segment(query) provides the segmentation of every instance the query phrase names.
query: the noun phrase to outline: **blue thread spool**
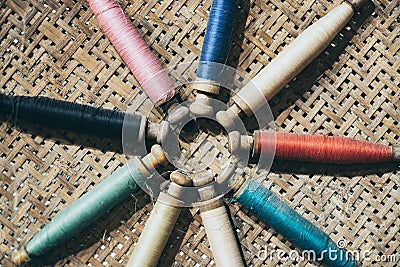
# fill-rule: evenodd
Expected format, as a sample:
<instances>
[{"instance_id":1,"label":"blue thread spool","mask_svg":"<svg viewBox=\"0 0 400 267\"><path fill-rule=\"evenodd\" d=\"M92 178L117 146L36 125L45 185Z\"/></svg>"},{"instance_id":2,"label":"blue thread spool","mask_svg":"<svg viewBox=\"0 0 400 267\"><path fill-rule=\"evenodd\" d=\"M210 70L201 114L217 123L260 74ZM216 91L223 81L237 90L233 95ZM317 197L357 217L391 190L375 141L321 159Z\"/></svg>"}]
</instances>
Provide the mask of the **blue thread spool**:
<instances>
[{"instance_id":1,"label":"blue thread spool","mask_svg":"<svg viewBox=\"0 0 400 267\"><path fill-rule=\"evenodd\" d=\"M247 209L259 217L263 221L271 226L291 241L295 245L304 250L315 252L315 259L320 259L329 266L336 267L355 267L357 264L350 254L340 247L325 233L316 226L307 220L291 208L270 191L254 180L252 179L244 184L237 194L235 200L241 203Z\"/></svg>"},{"instance_id":2,"label":"blue thread spool","mask_svg":"<svg viewBox=\"0 0 400 267\"><path fill-rule=\"evenodd\" d=\"M230 50L234 30L236 13L239 10L237 0L214 0L211 7L207 27L203 44L196 78L196 82L192 88L198 92L196 102L190 106L191 112L198 115L210 115L214 112L208 102L208 96L203 94L219 94L219 85L215 82L219 81L223 65L220 64L226 64Z\"/></svg>"}]
</instances>

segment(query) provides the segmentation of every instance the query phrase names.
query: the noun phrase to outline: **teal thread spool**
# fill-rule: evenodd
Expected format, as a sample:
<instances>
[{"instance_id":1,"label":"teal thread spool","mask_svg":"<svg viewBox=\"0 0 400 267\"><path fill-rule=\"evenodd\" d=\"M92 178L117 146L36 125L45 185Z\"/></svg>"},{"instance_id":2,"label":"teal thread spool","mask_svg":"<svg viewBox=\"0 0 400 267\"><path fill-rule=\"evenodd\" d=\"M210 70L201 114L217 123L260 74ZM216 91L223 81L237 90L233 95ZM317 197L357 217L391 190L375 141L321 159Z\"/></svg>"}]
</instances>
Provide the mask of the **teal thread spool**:
<instances>
[{"instance_id":1,"label":"teal thread spool","mask_svg":"<svg viewBox=\"0 0 400 267\"><path fill-rule=\"evenodd\" d=\"M303 250L314 251L317 259L320 259L329 266L336 267L357 267L357 262L344 249L339 247L330 237L316 226L307 220L286 204L270 191L254 180L253 179L244 183L235 195L235 200L242 204L244 207L259 217L263 221L272 227L287 238L294 244Z\"/></svg>"},{"instance_id":2,"label":"teal thread spool","mask_svg":"<svg viewBox=\"0 0 400 267\"><path fill-rule=\"evenodd\" d=\"M138 191L139 187L135 181L145 181L150 174L153 168L166 162L165 154L159 145L154 145L149 155L145 156L142 160L135 158L109 176L103 181L70 205L59 214L30 240L25 246L14 255L13 260L15 264L21 265L33 257L44 255L57 246L79 233L108 211L130 195Z\"/></svg>"}]
</instances>

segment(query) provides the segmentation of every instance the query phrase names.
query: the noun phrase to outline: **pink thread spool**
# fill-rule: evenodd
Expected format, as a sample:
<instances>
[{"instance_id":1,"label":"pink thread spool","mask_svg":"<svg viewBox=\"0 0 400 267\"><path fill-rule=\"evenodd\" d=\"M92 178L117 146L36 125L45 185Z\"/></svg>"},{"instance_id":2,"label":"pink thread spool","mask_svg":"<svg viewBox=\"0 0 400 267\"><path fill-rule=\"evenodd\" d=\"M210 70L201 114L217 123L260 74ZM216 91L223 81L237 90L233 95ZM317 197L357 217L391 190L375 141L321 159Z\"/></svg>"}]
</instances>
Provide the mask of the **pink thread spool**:
<instances>
[{"instance_id":1,"label":"pink thread spool","mask_svg":"<svg viewBox=\"0 0 400 267\"><path fill-rule=\"evenodd\" d=\"M161 65L157 60L137 30L115 0L87 0L102 29L128 67L142 87L143 91L147 94L153 103L158 106L171 98L175 92L173 83L164 71Z\"/></svg>"}]
</instances>

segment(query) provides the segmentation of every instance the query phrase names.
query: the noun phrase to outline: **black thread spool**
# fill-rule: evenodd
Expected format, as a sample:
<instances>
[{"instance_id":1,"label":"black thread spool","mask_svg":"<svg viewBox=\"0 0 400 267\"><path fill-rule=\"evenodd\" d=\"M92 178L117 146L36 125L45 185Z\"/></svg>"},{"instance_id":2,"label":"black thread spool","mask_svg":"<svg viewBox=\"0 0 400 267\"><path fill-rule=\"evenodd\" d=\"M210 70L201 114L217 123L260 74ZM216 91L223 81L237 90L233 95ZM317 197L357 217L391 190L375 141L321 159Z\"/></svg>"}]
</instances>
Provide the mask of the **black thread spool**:
<instances>
[{"instance_id":1,"label":"black thread spool","mask_svg":"<svg viewBox=\"0 0 400 267\"><path fill-rule=\"evenodd\" d=\"M143 139L146 132L146 118L138 114L129 114L124 112L85 105L43 97L21 96L16 96L0 94L0 118L2 122L10 122L15 126L20 126L24 127L28 124L31 125L42 126L52 130L58 130L71 132L79 136L80 138L93 136L108 139L118 144L120 150L122 147L122 130L125 117L125 127L129 130L130 138L133 142L140 141Z\"/></svg>"}]
</instances>

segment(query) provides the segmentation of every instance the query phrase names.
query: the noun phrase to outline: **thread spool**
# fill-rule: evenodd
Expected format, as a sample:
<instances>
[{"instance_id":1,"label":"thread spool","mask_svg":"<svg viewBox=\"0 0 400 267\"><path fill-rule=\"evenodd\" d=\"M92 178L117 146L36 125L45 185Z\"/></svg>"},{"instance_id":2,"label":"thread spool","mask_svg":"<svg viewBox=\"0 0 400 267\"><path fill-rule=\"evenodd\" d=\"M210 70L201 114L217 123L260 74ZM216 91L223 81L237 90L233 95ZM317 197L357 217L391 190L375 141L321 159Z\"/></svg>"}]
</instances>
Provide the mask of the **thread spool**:
<instances>
[{"instance_id":1,"label":"thread spool","mask_svg":"<svg viewBox=\"0 0 400 267\"><path fill-rule=\"evenodd\" d=\"M200 208L200 214L215 262L218 267L241 267L245 266L243 262L237 241L225 206L224 206L222 198L210 200L215 197L215 189L211 186L206 186L206 187L199 189L200 196L202 200ZM203 201L208 200L210 201Z\"/></svg>"},{"instance_id":2,"label":"thread spool","mask_svg":"<svg viewBox=\"0 0 400 267\"><path fill-rule=\"evenodd\" d=\"M9 121L15 124L21 123L28 123L47 127L58 130L64 130L73 132L83 135L90 135L117 140L121 139L124 119L127 115L126 122L127 126L131 131L132 139L141 142L144 137L146 128L146 118L138 114L129 114L124 112L85 105L45 97L19 96L0 94L0 115L4 121Z\"/></svg>"},{"instance_id":3,"label":"thread spool","mask_svg":"<svg viewBox=\"0 0 400 267\"><path fill-rule=\"evenodd\" d=\"M218 76L222 73L221 64L226 63L229 53L233 36L232 36L234 28L236 13L238 9L238 5L237 0L213 0L209 16L200 58L200 60L195 82L193 85L193 90L197 92L195 100L190 107L190 111L197 116L210 116L214 113L213 109L208 100L209 96L219 94L219 85L215 82L222 79Z\"/></svg>"},{"instance_id":4,"label":"thread spool","mask_svg":"<svg viewBox=\"0 0 400 267\"><path fill-rule=\"evenodd\" d=\"M171 172L170 178L172 182L169 187L167 193L161 192L156 202L137 243L133 252L130 257L127 267L155 267L170 236L181 211L182 203L179 198L182 193L182 187L190 184L190 179L178 171ZM174 182L182 183L184 184L178 184Z\"/></svg>"},{"instance_id":5,"label":"thread spool","mask_svg":"<svg viewBox=\"0 0 400 267\"><path fill-rule=\"evenodd\" d=\"M100 26L119 54L131 71L142 87L143 91L148 95L151 100L156 106L160 105L170 99L175 93L173 82L169 78L156 58L152 53L142 38L140 34L115 0L87 0Z\"/></svg>"},{"instance_id":6,"label":"thread spool","mask_svg":"<svg viewBox=\"0 0 400 267\"><path fill-rule=\"evenodd\" d=\"M392 147L385 145L372 143L365 141L360 141L350 138L333 136L300 134L263 131L256 131L254 134L254 143L253 156L257 157L261 155L269 156L275 147L275 159L329 163L334 164L357 164L368 163L389 162L398 159L398 147Z\"/></svg>"},{"instance_id":7,"label":"thread spool","mask_svg":"<svg viewBox=\"0 0 400 267\"><path fill-rule=\"evenodd\" d=\"M345 267L357 267L357 262L344 249L339 247L331 238L316 226L307 220L287 205L269 190L253 179L248 179L234 195L235 200L237 201L267 224L271 226L293 243L301 249L315 252L316 259L322 259L328 266Z\"/></svg>"},{"instance_id":8,"label":"thread spool","mask_svg":"<svg viewBox=\"0 0 400 267\"><path fill-rule=\"evenodd\" d=\"M149 174L149 169L154 169L157 165L165 162L162 150L158 144L152 147L152 153L143 158L143 162L139 159L127 164L120 168L91 190L78 199L57 215L24 246L13 256L13 262L18 265L22 265L32 257L46 255L50 250L76 235L87 227L124 199L139 190L135 180L146 180ZM145 169L145 172L141 172Z\"/></svg>"},{"instance_id":9,"label":"thread spool","mask_svg":"<svg viewBox=\"0 0 400 267\"><path fill-rule=\"evenodd\" d=\"M162 200L157 200L143 230L127 265L127 267L155 267L166 244L178 218L181 211L180 207L167 204L168 203L175 200L165 193L161 192L159 196Z\"/></svg>"},{"instance_id":10,"label":"thread spool","mask_svg":"<svg viewBox=\"0 0 400 267\"><path fill-rule=\"evenodd\" d=\"M354 9L365 3L365 0L358 0L352 3L356 6L354 7L346 1L332 10L318 21L310 26L285 48L247 84L232 98L234 104L226 111L221 111L217 113L217 119L219 123L227 129L233 128L233 122L242 112L244 116L251 116L264 106L267 100L269 100L279 92L284 86L298 74L330 44L334 38L340 31L350 20L354 13Z\"/></svg>"}]
</instances>

